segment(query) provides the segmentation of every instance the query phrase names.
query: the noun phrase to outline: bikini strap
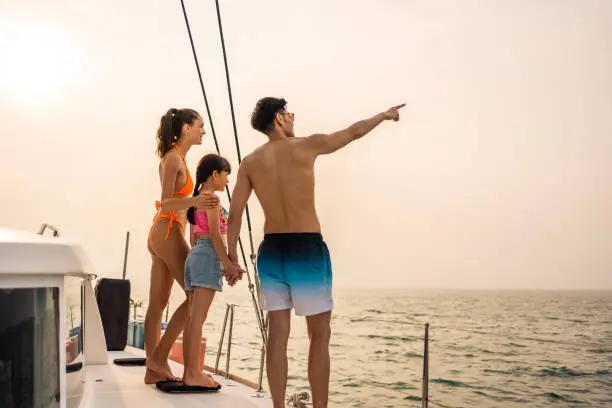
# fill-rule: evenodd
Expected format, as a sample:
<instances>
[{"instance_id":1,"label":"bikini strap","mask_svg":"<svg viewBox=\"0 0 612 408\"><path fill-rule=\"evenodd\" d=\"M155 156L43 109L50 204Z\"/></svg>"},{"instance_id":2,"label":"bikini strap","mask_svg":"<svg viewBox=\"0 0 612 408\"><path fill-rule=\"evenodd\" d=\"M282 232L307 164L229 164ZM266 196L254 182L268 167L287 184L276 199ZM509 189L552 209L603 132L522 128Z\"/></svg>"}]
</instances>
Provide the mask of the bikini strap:
<instances>
[{"instance_id":1,"label":"bikini strap","mask_svg":"<svg viewBox=\"0 0 612 408\"><path fill-rule=\"evenodd\" d=\"M179 146L175 141L174 143L173 141L172 146L176 148L183 161L185 162L185 156L184 156L182 151Z\"/></svg>"}]
</instances>

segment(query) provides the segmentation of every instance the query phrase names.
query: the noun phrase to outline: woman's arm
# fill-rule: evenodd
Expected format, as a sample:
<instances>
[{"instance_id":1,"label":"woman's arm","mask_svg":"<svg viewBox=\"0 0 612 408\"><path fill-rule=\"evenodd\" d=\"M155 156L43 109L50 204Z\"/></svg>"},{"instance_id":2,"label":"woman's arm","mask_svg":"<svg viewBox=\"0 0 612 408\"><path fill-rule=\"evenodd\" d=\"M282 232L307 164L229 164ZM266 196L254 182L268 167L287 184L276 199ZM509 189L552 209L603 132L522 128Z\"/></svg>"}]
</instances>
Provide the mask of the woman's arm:
<instances>
[{"instance_id":1,"label":"woman's arm","mask_svg":"<svg viewBox=\"0 0 612 408\"><path fill-rule=\"evenodd\" d=\"M175 184L182 165L182 161L178 155L169 153L166 158L164 163L161 184L162 184L161 205L162 212L183 210L193 206L203 209L207 209L216 208L219 202L219 199L216 194L205 193L195 197L189 197L175 198L171 196L176 191Z\"/></svg>"}]
</instances>

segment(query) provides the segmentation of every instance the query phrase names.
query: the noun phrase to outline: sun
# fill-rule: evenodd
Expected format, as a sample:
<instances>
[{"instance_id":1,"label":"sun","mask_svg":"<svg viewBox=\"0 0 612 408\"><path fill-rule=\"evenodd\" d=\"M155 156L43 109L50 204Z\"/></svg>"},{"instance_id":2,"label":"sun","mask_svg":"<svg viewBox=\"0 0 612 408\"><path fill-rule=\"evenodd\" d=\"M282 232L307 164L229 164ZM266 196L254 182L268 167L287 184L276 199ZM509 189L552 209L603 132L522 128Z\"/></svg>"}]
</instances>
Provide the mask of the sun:
<instances>
[{"instance_id":1,"label":"sun","mask_svg":"<svg viewBox=\"0 0 612 408\"><path fill-rule=\"evenodd\" d=\"M59 28L52 26L21 24L7 24L0 28L0 53L2 62L0 62L0 91L10 100L31 103L47 102L57 100L65 89L79 76L79 53L73 40Z\"/></svg>"}]
</instances>

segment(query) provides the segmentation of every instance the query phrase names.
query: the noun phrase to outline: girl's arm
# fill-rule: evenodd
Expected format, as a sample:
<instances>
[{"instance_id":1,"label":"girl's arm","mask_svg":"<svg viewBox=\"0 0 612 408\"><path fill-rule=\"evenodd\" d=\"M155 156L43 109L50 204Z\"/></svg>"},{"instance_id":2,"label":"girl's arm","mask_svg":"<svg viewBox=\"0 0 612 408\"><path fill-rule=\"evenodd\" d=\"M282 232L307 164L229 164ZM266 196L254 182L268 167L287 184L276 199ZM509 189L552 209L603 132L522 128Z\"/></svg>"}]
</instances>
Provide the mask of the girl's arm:
<instances>
[{"instance_id":1,"label":"girl's arm","mask_svg":"<svg viewBox=\"0 0 612 408\"><path fill-rule=\"evenodd\" d=\"M233 265L229 258L227 254L225 246L221 236L220 230L219 219L220 205L218 205L212 210L206 210L207 214L209 229L209 236L213 243L214 248L216 253L220 260L222 264L224 269L227 270Z\"/></svg>"},{"instance_id":2,"label":"girl's arm","mask_svg":"<svg viewBox=\"0 0 612 408\"><path fill-rule=\"evenodd\" d=\"M189 222L190 236L190 242L192 249L195 243L195 226L190 223Z\"/></svg>"}]
</instances>

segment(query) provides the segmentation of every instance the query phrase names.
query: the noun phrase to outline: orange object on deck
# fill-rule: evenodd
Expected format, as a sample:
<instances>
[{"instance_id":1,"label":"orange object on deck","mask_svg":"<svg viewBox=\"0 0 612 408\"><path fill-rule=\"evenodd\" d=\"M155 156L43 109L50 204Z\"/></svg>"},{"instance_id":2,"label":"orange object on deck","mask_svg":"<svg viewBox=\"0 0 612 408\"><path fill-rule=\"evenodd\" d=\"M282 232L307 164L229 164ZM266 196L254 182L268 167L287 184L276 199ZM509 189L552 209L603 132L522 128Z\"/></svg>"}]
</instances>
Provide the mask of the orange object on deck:
<instances>
[{"instance_id":1,"label":"orange object on deck","mask_svg":"<svg viewBox=\"0 0 612 408\"><path fill-rule=\"evenodd\" d=\"M169 354L169 359L178 363L184 365L183 354L183 336L181 333L173 345ZM200 370L204 370L204 361L206 345L206 338L202 336L200 351Z\"/></svg>"}]
</instances>

